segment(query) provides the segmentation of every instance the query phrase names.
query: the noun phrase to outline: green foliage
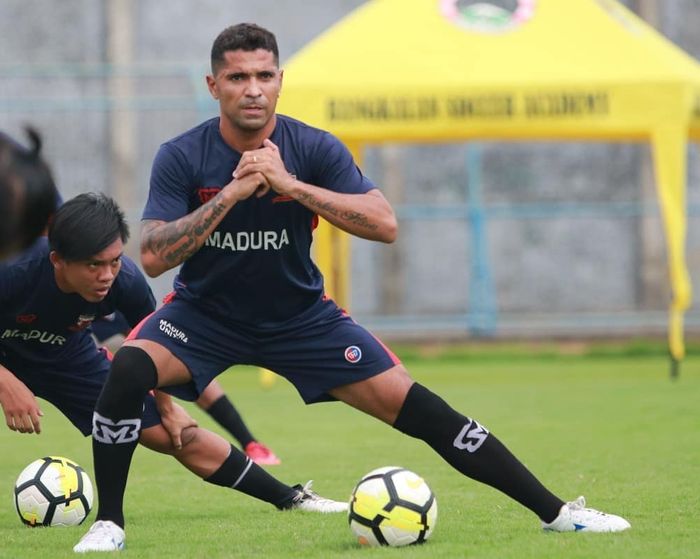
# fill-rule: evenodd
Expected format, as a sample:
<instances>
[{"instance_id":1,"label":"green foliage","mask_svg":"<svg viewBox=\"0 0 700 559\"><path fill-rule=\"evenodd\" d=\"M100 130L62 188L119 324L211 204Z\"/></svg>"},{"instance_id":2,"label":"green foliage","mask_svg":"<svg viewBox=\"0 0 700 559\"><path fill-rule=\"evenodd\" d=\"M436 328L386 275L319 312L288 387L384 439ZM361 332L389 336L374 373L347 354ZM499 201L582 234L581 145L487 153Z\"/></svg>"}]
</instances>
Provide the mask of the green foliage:
<instances>
[{"instance_id":1,"label":"green foliage","mask_svg":"<svg viewBox=\"0 0 700 559\"><path fill-rule=\"evenodd\" d=\"M700 358L688 357L676 382L669 381L667 360L663 355L559 356L468 354L437 357L416 351L411 355L399 349L413 375L465 414L473 416L493 431L549 488L566 500L584 494L591 506L626 516L634 526L627 534L543 534L535 516L496 491L461 477L423 445L339 403L304 406L291 386L280 378L270 390L261 389L256 370L241 368L219 378L255 433L281 457L283 464L268 470L288 484L315 479L314 488L326 496L345 500L361 475L378 466L401 465L420 473L435 491L439 506L437 529L428 544L406 549L361 549L354 541L343 515L322 516L296 512L283 512L235 492L208 485L187 472L172 459L140 448L135 455L126 498L127 558L327 558L331 557L370 558L588 559L592 557L689 559L697 556L697 518L700 507L700 431L697 424L700 395ZM32 529L22 526L12 506L11 491L15 478L28 462L45 454L71 457L92 473L90 444L54 409L45 404L42 435L21 435L0 429L0 483L6 498L0 500L0 558L75 558L71 548L88 527ZM218 430L208 416L186 404L201 425Z\"/></svg>"}]
</instances>

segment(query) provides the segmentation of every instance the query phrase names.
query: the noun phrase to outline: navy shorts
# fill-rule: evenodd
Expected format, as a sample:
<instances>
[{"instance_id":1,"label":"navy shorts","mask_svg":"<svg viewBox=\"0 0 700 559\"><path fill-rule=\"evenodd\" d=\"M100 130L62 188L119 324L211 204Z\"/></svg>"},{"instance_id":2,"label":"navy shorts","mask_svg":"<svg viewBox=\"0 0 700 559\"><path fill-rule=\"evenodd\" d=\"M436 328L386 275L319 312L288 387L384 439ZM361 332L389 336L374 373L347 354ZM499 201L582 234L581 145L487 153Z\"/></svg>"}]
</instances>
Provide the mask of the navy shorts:
<instances>
[{"instance_id":1,"label":"navy shorts","mask_svg":"<svg viewBox=\"0 0 700 559\"><path fill-rule=\"evenodd\" d=\"M399 363L398 358L367 330L359 325L330 299L321 299L299 316L273 328L260 328L238 325L225 319L199 310L195 304L176 297L147 318L130 334L129 339L148 339L163 345L187 366L192 376L192 381L184 385L162 388L168 392L185 400L195 400L214 378L232 365L244 364L258 366L274 371L291 382L307 404L334 399L326 392L333 388L362 380L386 371Z\"/></svg>"},{"instance_id":2,"label":"navy shorts","mask_svg":"<svg viewBox=\"0 0 700 559\"><path fill-rule=\"evenodd\" d=\"M109 372L110 360L105 350L96 351L94 359L82 362L76 366L65 364L47 369L36 368L33 364L14 363L0 359L5 366L32 391L34 395L51 403L57 408L86 436L92 433L92 418L96 403ZM142 428L147 428L162 423L153 397L150 393L145 401Z\"/></svg>"}]
</instances>

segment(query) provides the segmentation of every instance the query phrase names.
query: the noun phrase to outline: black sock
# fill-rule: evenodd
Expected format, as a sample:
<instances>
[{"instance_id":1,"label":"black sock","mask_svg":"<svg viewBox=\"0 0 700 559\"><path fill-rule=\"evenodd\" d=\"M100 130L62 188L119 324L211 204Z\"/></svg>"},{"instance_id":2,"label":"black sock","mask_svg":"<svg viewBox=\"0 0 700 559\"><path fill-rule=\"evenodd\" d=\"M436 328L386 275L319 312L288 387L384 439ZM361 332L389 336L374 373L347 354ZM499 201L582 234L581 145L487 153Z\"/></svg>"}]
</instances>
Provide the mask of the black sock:
<instances>
[{"instance_id":1,"label":"black sock","mask_svg":"<svg viewBox=\"0 0 700 559\"><path fill-rule=\"evenodd\" d=\"M203 481L217 485L232 488L259 499L272 504L278 508L286 508L297 494L297 490L279 481L268 473L235 447L231 445L231 452L218 470Z\"/></svg>"},{"instance_id":2,"label":"black sock","mask_svg":"<svg viewBox=\"0 0 700 559\"><path fill-rule=\"evenodd\" d=\"M115 355L108 378L98 399L93 417L93 428L92 439L95 477L99 506L95 520L110 520L124 527L123 500L130 464L140 433L144 399L149 391L157 385L157 373L154 363L144 351L135 347L126 346L120 349Z\"/></svg>"},{"instance_id":3,"label":"black sock","mask_svg":"<svg viewBox=\"0 0 700 559\"><path fill-rule=\"evenodd\" d=\"M251 434L239 413L227 396L224 394L212 404L209 408L205 410L208 414L231 434L239 443L243 449L251 442L256 440Z\"/></svg>"},{"instance_id":4,"label":"black sock","mask_svg":"<svg viewBox=\"0 0 700 559\"><path fill-rule=\"evenodd\" d=\"M446 402L416 382L409 391L394 425L397 430L426 442L452 466L466 476L496 488L531 510L546 522L552 521L558 514L563 502L543 486L527 469L496 437L475 421L456 412Z\"/></svg>"}]
</instances>

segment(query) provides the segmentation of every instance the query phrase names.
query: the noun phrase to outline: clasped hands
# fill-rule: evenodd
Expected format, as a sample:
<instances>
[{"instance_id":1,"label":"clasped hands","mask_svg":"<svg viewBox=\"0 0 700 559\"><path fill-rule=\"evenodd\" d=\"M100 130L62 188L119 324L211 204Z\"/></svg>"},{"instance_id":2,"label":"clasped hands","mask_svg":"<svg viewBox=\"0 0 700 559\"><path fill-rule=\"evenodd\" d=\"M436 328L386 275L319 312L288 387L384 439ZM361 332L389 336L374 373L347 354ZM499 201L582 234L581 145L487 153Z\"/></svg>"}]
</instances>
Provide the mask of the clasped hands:
<instances>
[{"instance_id":1,"label":"clasped hands","mask_svg":"<svg viewBox=\"0 0 700 559\"><path fill-rule=\"evenodd\" d=\"M271 189L281 195L290 195L296 179L287 171L277 146L267 138L263 143L263 147L258 149L244 152L238 165L232 174L234 179L230 185L237 190L238 200L243 200L254 194L259 198L265 195Z\"/></svg>"}]
</instances>

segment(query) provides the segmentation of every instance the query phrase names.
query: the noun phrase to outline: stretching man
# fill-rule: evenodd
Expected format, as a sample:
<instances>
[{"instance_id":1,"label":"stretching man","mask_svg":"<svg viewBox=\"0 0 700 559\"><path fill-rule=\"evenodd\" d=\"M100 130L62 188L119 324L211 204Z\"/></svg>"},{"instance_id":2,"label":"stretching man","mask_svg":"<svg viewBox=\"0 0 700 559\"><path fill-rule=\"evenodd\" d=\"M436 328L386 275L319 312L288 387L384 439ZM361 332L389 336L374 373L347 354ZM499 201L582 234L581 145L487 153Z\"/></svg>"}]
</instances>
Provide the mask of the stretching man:
<instances>
[{"instance_id":1,"label":"stretching man","mask_svg":"<svg viewBox=\"0 0 700 559\"><path fill-rule=\"evenodd\" d=\"M267 368L289 379L307 404L335 398L370 415L408 435L423 440L461 474L495 487L532 511L548 531L622 531L630 526L625 519L586 508L581 498L567 503L549 491L485 426L451 408L444 400L412 379L397 357L324 294L323 279L310 257L311 238L319 215L348 233L370 240L392 243L398 234L393 210L378 189L360 172L347 149L332 135L275 112L283 76L274 35L255 24L241 24L225 29L214 41L207 83L221 113L162 145L153 164L149 197L143 216L141 255L145 271L153 277L181 264L173 300L155 312L117 354L96 408L93 432L99 434L104 426L138 425L141 421L141 401L146 393L157 386L195 399L214 377L231 365L247 363ZM120 532L124 516L121 505L134 444L94 437L95 472L111 472L96 479L102 506L97 518ZM101 545L76 544L76 551L110 549L108 531Z\"/></svg>"}]
</instances>

